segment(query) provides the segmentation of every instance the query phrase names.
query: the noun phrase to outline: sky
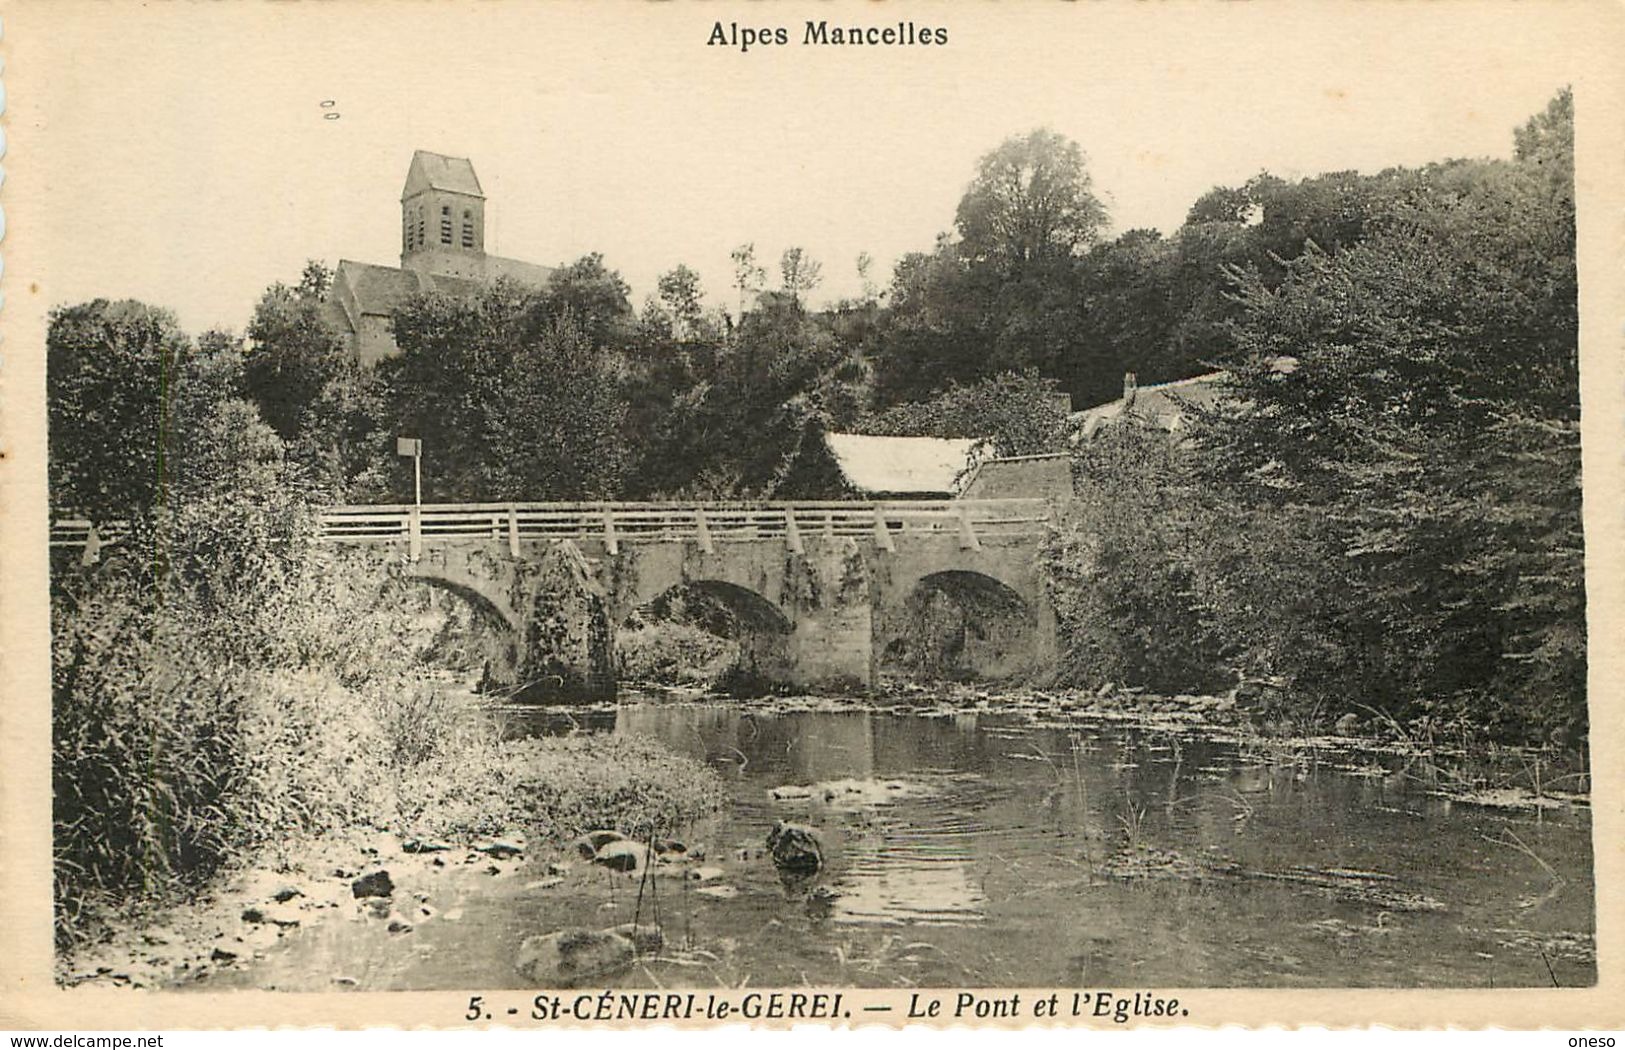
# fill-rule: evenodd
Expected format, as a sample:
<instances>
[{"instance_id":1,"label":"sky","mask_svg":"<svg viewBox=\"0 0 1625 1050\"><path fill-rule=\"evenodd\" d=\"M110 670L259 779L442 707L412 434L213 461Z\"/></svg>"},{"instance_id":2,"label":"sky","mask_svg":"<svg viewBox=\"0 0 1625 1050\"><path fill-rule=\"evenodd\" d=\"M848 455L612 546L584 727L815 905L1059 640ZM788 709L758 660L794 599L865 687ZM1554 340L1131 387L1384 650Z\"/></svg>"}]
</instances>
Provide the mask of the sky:
<instances>
[{"instance_id":1,"label":"sky","mask_svg":"<svg viewBox=\"0 0 1625 1050\"><path fill-rule=\"evenodd\" d=\"M803 246L824 268L813 302L858 293L855 257L867 250L883 285L897 259L947 231L978 157L1012 135L1045 125L1079 142L1114 232L1141 226L1173 231L1197 195L1266 170L1285 177L1510 153L1512 130L1547 103L1586 44L1583 20L1551 18L1551 5L1180 4L703 3L582 5L516 2L101 6L33 0L8 13L10 134L7 187L10 228L31 238L30 279L47 305L129 296L173 308L185 328L242 327L267 284L296 278L306 259L398 262L400 192L414 148L471 157L487 194L487 250L550 265L599 250L643 301L660 273L681 262L698 270L714 304L732 302L730 250L748 240L771 268L786 246ZM950 44L931 48L817 48L797 44L807 17L846 24L946 26ZM705 44L715 23L787 27L792 45L741 51Z\"/></svg>"}]
</instances>

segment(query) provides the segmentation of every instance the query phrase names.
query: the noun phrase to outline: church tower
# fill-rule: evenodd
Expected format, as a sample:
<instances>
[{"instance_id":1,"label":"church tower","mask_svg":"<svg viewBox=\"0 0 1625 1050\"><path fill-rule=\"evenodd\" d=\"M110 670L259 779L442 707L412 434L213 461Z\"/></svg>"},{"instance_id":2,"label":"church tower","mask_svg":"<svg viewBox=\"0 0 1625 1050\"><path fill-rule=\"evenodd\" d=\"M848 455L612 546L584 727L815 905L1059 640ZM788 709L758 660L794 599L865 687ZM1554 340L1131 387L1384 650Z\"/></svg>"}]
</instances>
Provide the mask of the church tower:
<instances>
[{"instance_id":1,"label":"church tower","mask_svg":"<svg viewBox=\"0 0 1625 1050\"><path fill-rule=\"evenodd\" d=\"M484 217L485 198L470 160L419 150L412 157L401 200L402 218L401 267L427 274L480 279L485 276Z\"/></svg>"}]
</instances>

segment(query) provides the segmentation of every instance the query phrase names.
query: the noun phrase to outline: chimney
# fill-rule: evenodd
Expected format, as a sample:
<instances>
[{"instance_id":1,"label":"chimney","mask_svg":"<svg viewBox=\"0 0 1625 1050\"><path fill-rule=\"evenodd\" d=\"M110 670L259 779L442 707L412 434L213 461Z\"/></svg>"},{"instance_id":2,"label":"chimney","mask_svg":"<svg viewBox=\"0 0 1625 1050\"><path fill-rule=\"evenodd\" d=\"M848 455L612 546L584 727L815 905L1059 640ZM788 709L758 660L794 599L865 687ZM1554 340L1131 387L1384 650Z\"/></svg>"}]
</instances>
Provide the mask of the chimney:
<instances>
[{"instance_id":1,"label":"chimney","mask_svg":"<svg viewBox=\"0 0 1625 1050\"><path fill-rule=\"evenodd\" d=\"M1123 399L1126 406L1132 403L1137 389L1136 374L1133 372L1125 372L1123 380Z\"/></svg>"}]
</instances>

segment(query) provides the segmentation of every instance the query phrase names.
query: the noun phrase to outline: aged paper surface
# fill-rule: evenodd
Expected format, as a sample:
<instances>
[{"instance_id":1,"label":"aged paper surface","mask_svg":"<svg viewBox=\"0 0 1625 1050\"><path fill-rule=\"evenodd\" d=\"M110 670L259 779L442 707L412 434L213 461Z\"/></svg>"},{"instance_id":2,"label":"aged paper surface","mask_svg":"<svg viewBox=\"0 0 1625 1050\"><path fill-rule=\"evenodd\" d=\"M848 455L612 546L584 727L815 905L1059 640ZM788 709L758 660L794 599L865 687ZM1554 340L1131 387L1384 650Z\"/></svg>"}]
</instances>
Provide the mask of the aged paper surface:
<instances>
[{"instance_id":1,"label":"aged paper surface","mask_svg":"<svg viewBox=\"0 0 1625 1050\"><path fill-rule=\"evenodd\" d=\"M1625 791L1619 710L1625 297L1625 15L1608 3L1130 5L379 3L143 6L38 1L7 4L4 26L6 128L0 555L4 711L0 711L2 1020L7 1027L165 1028L330 1025L601 1027L646 1024L1209 1025L1620 1027ZM388 311L419 291L469 297L484 278L546 283L552 268L599 251L652 316L679 261L700 271L707 317L746 307L732 246L754 242L768 270L794 244L824 262L822 281L783 262L792 307L876 299L899 262L951 229L977 160L1010 137L1046 127L1081 145L1107 240L1139 227L1173 234L1202 195L1266 173L1287 180L1513 154L1513 133L1567 86L1573 94L1590 730L1587 799L1535 785L1536 803L1504 817L1447 783L1416 794L1388 758L1328 759L1308 746L1227 770L1228 744L1055 730L1069 758L976 708L886 737L891 716L867 712L859 732L818 704L699 717L579 705L547 732L617 727L662 739L744 782L749 767L820 749L742 794L705 860L666 858L682 879L598 875L591 860L559 867L501 840L444 850L456 872L400 837L334 863L332 908L306 883L251 920L232 888L218 891L231 927L210 931L197 970L132 989L125 967L149 964L78 945L79 971L59 959L52 909L52 754L45 349L52 311L98 299L133 299L172 311L185 333L245 329L266 287L296 282L307 258L340 267L326 299L354 357L367 364L396 353ZM570 983L539 977L537 957L577 950L543 939L564 926L620 927L597 947L643 953L640 964ZM826 859L773 822L807 808L847 835L818 886L790 877ZM1001 542L954 510L955 555L989 574ZM604 510L587 549L617 558L641 512ZM735 510L684 518L688 546L712 556ZM1072 805L1099 820L1061 850L1033 846ZM390 467L412 501L409 460L439 486L433 455L409 437ZM772 526L775 550L822 549L794 510ZM644 953L645 896L664 896L666 950ZM372 917L367 879L387 860L402 888ZM403 558L434 547L409 509L396 506ZM836 627L797 668L842 666ZM172 933L138 926L124 932L166 960ZM517 511L481 540L520 553ZM456 876L458 904L408 891ZM1191 856L1254 835L1252 855ZM648 845L619 854L636 874L653 860ZM891 547L884 520L860 543ZM357 510L344 527L383 527Z\"/></svg>"}]
</instances>

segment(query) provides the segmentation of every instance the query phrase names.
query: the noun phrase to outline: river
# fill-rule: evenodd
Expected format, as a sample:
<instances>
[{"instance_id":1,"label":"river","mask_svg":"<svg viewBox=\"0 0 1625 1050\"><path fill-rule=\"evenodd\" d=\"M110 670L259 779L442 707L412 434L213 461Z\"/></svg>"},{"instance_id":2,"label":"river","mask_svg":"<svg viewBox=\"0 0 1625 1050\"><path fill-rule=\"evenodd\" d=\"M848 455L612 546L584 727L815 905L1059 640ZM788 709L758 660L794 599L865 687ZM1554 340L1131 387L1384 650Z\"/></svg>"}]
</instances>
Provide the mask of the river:
<instances>
[{"instance_id":1,"label":"river","mask_svg":"<svg viewBox=\"0 0 1625 1050\"><path fill-rule=\"evenodd\" d=\"M623 986L1458 987L1582 985L1595 983L1590 812L1582 802L1546 800L1541 807L1483 805L1450 798L1449 781L1420 759L1326 744L1276 743L1099 722L1055 722L1016 712L742 708L732 704L634 703L593 710L506 711L506 733L601 732L646 734L713 766L727 779L731 805L699 827L662 830L705 852L705 880L627 878L577 861L563 879L549 877L540 857L513 877L447 882L435 889L437 916L401 938L368 923L333 922L298 933L228 984L325 990L337 972L358 988L524 988L512 962L523 938L567 927L659 919L667 949L608 982ZM826 865L812 881L782 881L761 846L775 820L812 825L823 839Z\"/></svg>"}]
</instances>

